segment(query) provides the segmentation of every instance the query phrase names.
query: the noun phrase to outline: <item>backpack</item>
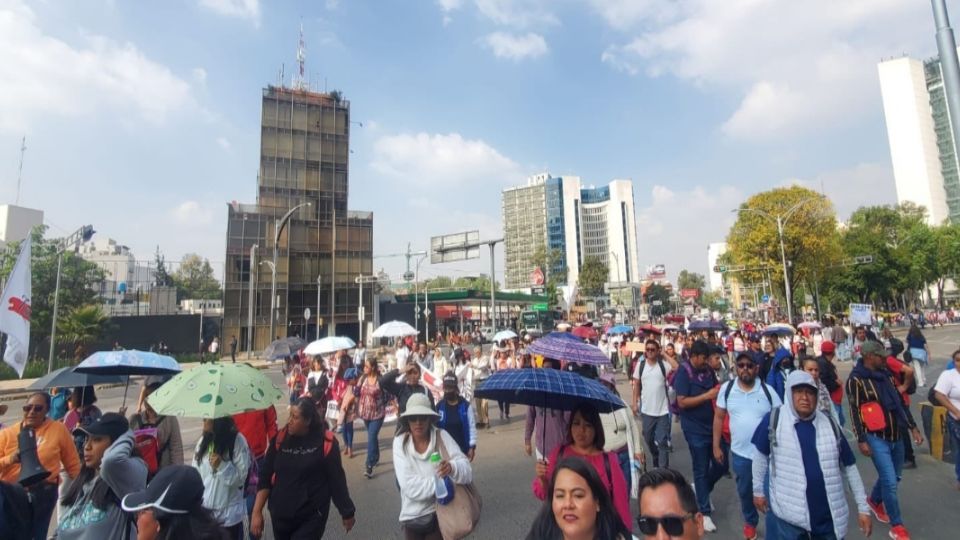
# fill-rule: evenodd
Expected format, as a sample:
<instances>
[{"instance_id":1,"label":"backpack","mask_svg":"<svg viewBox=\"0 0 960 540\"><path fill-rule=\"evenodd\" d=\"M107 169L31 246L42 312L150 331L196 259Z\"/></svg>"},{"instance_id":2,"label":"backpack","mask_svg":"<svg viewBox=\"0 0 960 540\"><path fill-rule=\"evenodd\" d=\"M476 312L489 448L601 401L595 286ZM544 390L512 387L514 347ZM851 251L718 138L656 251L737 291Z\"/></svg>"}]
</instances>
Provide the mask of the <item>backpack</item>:
<instances>
[{"instance_id":1,"label":"backpack","mask_svg":"<svg viewBox=\"0 0 960 540\"><path fill-rule=\"evenodd\" d=\"M916 373L907 387L906 392L909 395L914 395L917 390ZM911 353L907 350L903 350L903 360L896 359L901 362L907 366L911 366L913 359Z\"/></svg>"},{"instance_id":2,"label":"backpack","mask_svg":"<svg viewBox=\"0 0 960 540\"><path fill-rule=\"evenodd\" d=\"M667 399L669 407L671 400L670 383L672 379L670 377L666 372L665 366L662 358L658 358L657 361L658 366L664 379L664 389ZM647 361L641 360L640 368L637 380L639 385L642 380L642 377ZM672 370L670 375L674 374L676 370ZM673 397L675 402L676 395L674 395Z\"/></svg>"},{"instance_id":3,"label":"backpack","mask_svg":"<svg viewBox=\"0 0 960 540\"><path fill-rule=\"evenodd\" d=\"M159 469L160 455L166 447L161 448L158 438L158 428L155 426L148 426L134 430L134 446L143 460L147 467L147 474L148 480L153 478Z\"/></svg>"},{"instance_id":4,"label":"backpack","mask_svg":"<svg viewBox=\"0 0 960 540\"><path fill-rule=\"evenodd\" d=\"M767 400L771 407L773 407L772 396L769 390L769 386L764 383L763 381L758 378L757 381L761 384L761 388ZM725 402L728 402L733 386L737 379L732 379L734 380L729 381L726 388L724 392L724 396Z\"/></svg>"},{"instance_id":5,"label":"backpack","mask_svg":"<svg viewBox=\"0 0 960 540\"><path fill-rule=\"evenodd\" d=\"M681 411L675 386L676 374L680 371L677 369L672 371L667 377L668 387L668 408L671 414L679 415ZM692 380L694 376L692 367L688 361L683 361L680 365L686 372L689 378Z\"/></svg>"}]
</instances>

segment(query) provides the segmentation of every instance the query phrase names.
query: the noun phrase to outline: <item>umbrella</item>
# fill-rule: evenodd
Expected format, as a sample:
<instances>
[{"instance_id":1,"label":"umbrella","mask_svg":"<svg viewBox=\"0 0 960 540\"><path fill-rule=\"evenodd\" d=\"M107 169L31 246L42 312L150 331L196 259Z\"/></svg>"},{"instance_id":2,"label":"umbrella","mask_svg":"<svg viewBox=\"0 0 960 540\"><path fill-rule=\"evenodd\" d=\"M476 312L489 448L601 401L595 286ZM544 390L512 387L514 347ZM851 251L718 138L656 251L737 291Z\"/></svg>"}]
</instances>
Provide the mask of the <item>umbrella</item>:
<instances>
[{"instance_id":1,"label":"umbrella","mask_svg":"<svg viewBox=\"0 0 960 540\"><path fill-rule=\"evenodd\" d=\"M498 342L513 339L518 337L516 333L510 330L503 330L498 332L493 336L492 341L494 342Z\"/></svg>"},{"instance_id":2,"label":"umbrella","mask_svg":"<svg viewBox=\"0 0 960 540\"><path fill-rule=\"evenodd\" d=\"M302 347L297 347L295 342L291 342L288 337L272 341L264 350L263 355L270 360L275 360L295 356Z\"/></svg>"},{"instance_id":3,"label":"umbrella","mask_svg":"<svg viewBox=\"0 0 960 540\"><path fill-rule=\"evenodd\" d=\"M66 387L89 386L103 384L125 383L126 378L119 375L101 375L86 373L78 373L74 371L74 367L68 366L54 371L43 376L32 383L27 389L30 390L42 390L57 387Z\"/></svg>"},{"instance_id":4,"label":"umbrella","mask_svg":"<svg viewBox=\"0 0 960 540\"><path fill-rule=\"evenodd\" d=\"M623 334L632 333L634 330L632 326L626 325L618 325L610 328L607 332L607 334Z\"/></svg>"},{"instance_id":5,"label":"umbrella","mask_svg":"<svg viewBox=\"0 0 960 540\"><path fill-rule=\"evenodd\" d=\"M323 355L347 349L351 349L356 347L356 343L348 337L330 336L312 342L304 348L304 353L310 355Z\"/></svg>"},{"instance_id":6,"label":"umbrella","mask_svg":"<svg viewBox=\"0 0 960 540\"><path fill-rule=\"evenodd\" d=\"M818 322L814 321L807 321L801 322L798 326L798 328L803 329L820 329L822 325Z\"/></svg>"},{"instance_id":7,"label":"umbrella","mask_svg":"<svg viewBox=\"0 0 960 540\"><path fill-rule=\"evenodd\" d=\"M585 401L593 405L601 412L610 412L625 407L624 402L597 381L583 377L577 374L560 370L534 368L536 369L508 369L495 372L478 386L473 395L477 397L533 406L562 410L572 410L580 403Z\"/></svg>"},{"instance_id":8,"label":"umbrella","mask_svg":"<svg viewBox=\"0 0 960 540\"><path fill-rule=\"evenodd\" d=\"M660 329L653 325L648 323L638 327L638 331L660 334L662 333L661 329Z\"/></svg>"},{"instance_id":9,"label":"umbrella","mask_svg":"<svg viewBox=\"0 0 960 540\"><path fill-rule=\"evenodd\" d=\"M407 323L400 321L391 321L380 325L370 336L374 338L394 338L418 335L419 331L415 329Z\"/></svg>"},{"instance_id":10,"label":"umbrella","mask_svg":"<svg viewBox=\"0 0 960 540\"><path fill-rule=\"evenodd\" d=\"M677 331L681 329L676 325L672 324L666 324L661 327L662 332L663 331Z\"/></svg>"},{"instance_id":11,"label":"umbrella","mask_svg":"<svg viewBox=\"0 0 960 540\"><path fill-rule=\"evenodd\" d=\"M767 336L783 336L792 335L795 333L795 329L791 325L784 323L774 323L769 325L762 331L762 335Z\"/></svg>"},{"instance_id":12,"label":"umbrella","mask_svg":"<svg viewBox=\"0 0 960 540\"><path fill-rule=\"evenodd\" d=\"M586 326L582 325L574 328L571 333L576 336L582 339L591 340L596 340L598 336L597 330L590 326Z\"/></svg>"},{"instance_id":13,"label":"umbrella","mask_svg":"<svg viewBox=\"0 0 960 540\"><path fill-rule=\"evenodd\" d=\"M298 336L289 336L283 339L288 342L290 346L294 351L298 351L306 346L307 342Z\"/></svg>"},{"instance_id":14,"label":"umbrella","mask_svg":"<svg viewBox=\"0 0 960 540\"><path fill-rule=\"evenodd\" d=\"M194 368L177 375L150 395L147 400L151 407L160 415L197 418L218 418L248 411L265 409L282 398L283 394L278 386L259 370L243 363L212 363Z\"/></svg>"},{"instance_id":15,"label":"umbrella","mask_svg":"<svg viewBox=\"0 0 960 540\"><path fill-rule=\"evenodd\" d=\"M86 373L102 375L126 375L126 381L123 400L123 405L125 405L130 375L161 375L179 373L181 368L178 362L172 357L151 352L135 350L117 350L115 351L99 351L89 356L73 370L78 373Z\"/></svg>"},{"instance_id":16,"label":"umbrella","mask_svg":"<svg viewBox=\"0 0 960 540\"><path fill-rule=\"evenodd\" d=\"M530 353L553 359L581 364L600 365L610 365L610 359L596 346L581 342L575 338L571 339L566 337L555 337L556 333L552 333L547 336L532 343L526 350Z\"/></svg>"},{"instance_id":17,"label":"umbrella","mask_svg":"<svg viewBox=\"0 0 960 540\"><path fill-rule=\"evenodd\" d=\"M693 331L701 331L705 330L712 331L721 331L725 329L724 325L718 321L712 320L699 320L691 322L688 326L688 330Z\"/></svg>"}]
</instances>

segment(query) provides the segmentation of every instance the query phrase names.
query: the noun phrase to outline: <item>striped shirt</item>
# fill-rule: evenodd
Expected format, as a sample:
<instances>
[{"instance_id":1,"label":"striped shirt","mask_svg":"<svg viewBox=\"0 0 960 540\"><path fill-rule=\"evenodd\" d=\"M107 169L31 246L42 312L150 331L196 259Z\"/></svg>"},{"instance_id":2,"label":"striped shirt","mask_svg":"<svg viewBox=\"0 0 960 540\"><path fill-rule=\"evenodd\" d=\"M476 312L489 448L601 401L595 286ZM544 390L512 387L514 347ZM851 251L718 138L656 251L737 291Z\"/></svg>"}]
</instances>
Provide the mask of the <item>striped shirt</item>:
<instances>
[{"instance_id":1,"label":"striped shirt","mask_svg":"<svg viewBox=\"0 0 960 540\"><path fill-rule=\"evenodd\" d=\"M901 396L900 406L895 410L883 410L886 425L883 430L870 432L867 431L860 414L861 405L871 402L881 403L879 392L873 380L860 378L852 374L846 383L846 391L850 405L852 425L858 442L865 442L868 433L889 442L895 442L900 440L900 422L907 422L908 427L914 429L916 425L911 415L904 405ZM896 384L889 372L886 372L891 384L896 388Z\"/></svg>"}]
</instances>

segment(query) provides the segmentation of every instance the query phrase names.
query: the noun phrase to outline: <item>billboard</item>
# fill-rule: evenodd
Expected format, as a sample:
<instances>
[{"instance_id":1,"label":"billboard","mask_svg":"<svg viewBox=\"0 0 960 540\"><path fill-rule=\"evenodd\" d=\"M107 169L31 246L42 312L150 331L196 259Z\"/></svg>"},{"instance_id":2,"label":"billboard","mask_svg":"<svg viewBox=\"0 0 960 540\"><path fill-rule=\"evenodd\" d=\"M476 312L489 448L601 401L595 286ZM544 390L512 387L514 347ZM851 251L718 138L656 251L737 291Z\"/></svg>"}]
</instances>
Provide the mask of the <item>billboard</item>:
<instances>
[{"instance_id":1,"label":"billboard","mask_svg":"<svg viewBox=\"0 0 960 540\"><path fill-rule=\"evenodd\" d=\"M531 273L530 276L531 284L535 286L540 286L544 285L544 274L540 267L536 267Z\"/></svg>"},{"instance_id":2,"label":"billboard","mask_svg":"<svg viewBox=\"0 0 960 540\"><path fill-rule=\"evenodd\" d=\"M661 264L656 264L658 265L648 266L646 270L648 279L662 279L666 277L665 265Z\"/></svg>"},{"instance_id":3,"label":"billboard","mask_svg":"<svg viewBox=\"0 0 960 540\"><path fill-rule=\"evenodd\" d=\"M700 289L681 289L680 294L681 298L698 298L700 293Z\"/></svg>"},{"instance_id":4,"label":"billboard","mask_svg":"<svg viewBox=\"0 0 960 540\"><path fill-rule=\"evenodd\" d=\"M432 237L430 245L431 264L460 261L479 258L479 230L470 231L440 236Z\"/></svg>"}]
</instances>

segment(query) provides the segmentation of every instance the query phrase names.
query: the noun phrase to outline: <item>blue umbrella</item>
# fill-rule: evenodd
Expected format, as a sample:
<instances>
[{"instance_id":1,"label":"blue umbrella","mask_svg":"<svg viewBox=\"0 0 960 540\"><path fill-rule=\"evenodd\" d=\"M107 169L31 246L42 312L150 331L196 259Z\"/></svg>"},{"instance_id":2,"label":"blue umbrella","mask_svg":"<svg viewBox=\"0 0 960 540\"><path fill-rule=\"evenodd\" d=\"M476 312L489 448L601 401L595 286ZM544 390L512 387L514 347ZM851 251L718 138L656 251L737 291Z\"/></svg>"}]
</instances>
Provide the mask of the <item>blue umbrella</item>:
<instances>
[{"instance_id":1,"label":"blue umbrella","mask_svg":"<svg viewBox=\"0 0 960 540\"><path fill-rule=\"evenodd\" d=\"M795 332L792 326L784 323L773 323L765 328L761 333L763 336L792 336Z\"/></svg>"},{"instance_id":2,"label":"blue umbrella","mask_svg":"<svg viewBox=\"0 0 960 540\"><path fill-rule=\"evenodd\" d=\"M495 372L478 386L473 395L481 398L560 410L573 410L580 402L588 402L602 412L606 413L625 407L623 401L597 381L583 377L574 373L552 369L528 368L524 369L508 369Z\"/></svg>"},{"instance_id":3,"label":"blue umbrella","mask_svg":"<svg viewBox=\"0 0 960 540\"><path fill-rule=\"evenodd\" d=\"M125 377L118 375L99 375L87 373L78 373L74 371L74 367L68 366L54 371L43 376L26 388L29 390L42 390L50 388L68 387L89 386L103 384L112 384L125 382Z\"/></svg>"},{"instance_id":4,"label":"blue umbrella","mask_svg":"<svg viewBox=\"0 0 960 540\"><path fill-rule=\"evenodd\" d=\"M633 326L625 325L617 325L610 328L607 332L607 334L625 334L634 332Z\"/></svg>"},{"instance_id":5,"label":"blue umbrella","mask_svg":"<svg viewBox=\"0 0 960 540\"><path fill-rule=\"evenodd\" d=\"M532 343L526 350L530 353L557 360L593 365L607 365L611 363L610 359L596 346L584 343L572 335L573 339L557 336L553 333Z\"/></svg>"},{"instance_id":6,"label":"blue umbrella","mask_svg":"<svg viewBox=\"0 0 960 540\"><path fill-rule=\"evenodd\" d=\"M78 373L86 373L104 375L151 375L174 374L181 372L180 364L172 357L150 352L135 350L119 350L115 351L100 351L89 356L74 369Z\"/></svg>"},{"instance_id":7,"label":"blue umbrella","mask_svg":"<svg viewBox=\"0 0 960 540\"><path fill-rule=\"evenodd\" d=\"M688 330L693 331L701 331L705 330L710 331L721 331L725 330L725 326L720 321L710 320L700 320L691 322L688 326Z\"/></svg>"},{"instance_id":8,"label":"blue umbrella","mask_svg":"<svg viewBox=\"0 0 960 540\"><path fill-rule=\"evenodd\" d=\"M583 344L583 339L569 332L553 331L548 334L542 338L553 338L570 340L578 342Z\"/></svg>"}]
</instances>

